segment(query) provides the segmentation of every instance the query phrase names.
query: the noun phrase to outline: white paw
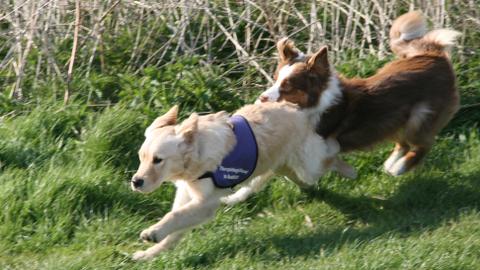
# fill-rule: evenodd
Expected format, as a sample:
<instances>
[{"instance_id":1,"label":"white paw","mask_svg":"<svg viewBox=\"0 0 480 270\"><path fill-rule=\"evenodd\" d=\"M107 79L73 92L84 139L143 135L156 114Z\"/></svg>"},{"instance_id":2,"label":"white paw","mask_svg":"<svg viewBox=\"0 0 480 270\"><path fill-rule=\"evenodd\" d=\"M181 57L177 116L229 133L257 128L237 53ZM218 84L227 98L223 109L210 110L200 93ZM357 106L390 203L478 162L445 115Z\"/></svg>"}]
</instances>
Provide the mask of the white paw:
<instances>
[{"instance_id":1,"label":"white paw","mask_svg":"<svg viewBox=\"0 0 480 270\"><path fill-rule=\"evenodd\" d=\"M219 200L223 203L231 206L237 204L237 203L245 201L253 192L251 188L249 187L242 187L233 194L225 197L223 197Z\"/></svg>"},{"instance_id":2,"label":"white paw","mask_svg":"<svg viewBox=\"0 0 480 270\"><path fill-rule=\"evenodd\" d=\"M149 260L153 258L148 252L144 251L138 251L133 254L132 259L136 261L142 261Z\"/></svg>"},{"instance_id":3,"label":"white paw","mask_svg":"<svg viewBox=\"0 0 480 270\"><path fill-rule=\"evenodd\" d=\"M407 170L406 162L406 158L404 157L396 161L390 168L386 169L387 172L393 176L398 176L406 172Z\"/></svg>"},{"instance_id":4,"label":"white paw","mask_svg":"<svg viewBox=\"0 0 480 270\"><path fill-rule=\"evenodd\" d=\"M233 205L230 197L228 196L220 198L220 201L224 204L229 205Z\"/></svg>"},{"instance_id":5,"label":"white paw","mask_svg":"<svg viewBox=\"0 0 480 270\"><path fill-rule=\"evenodd\" d=\"M405 153L401 153L400 151L394 151L384 163L384 170L388 172L394 165L403 155Z\"/></svg>"},{"instance_id":6,"label":"white paw","mask_svg":"<svg viewBox=\"0 0 480 270\"><path fill-rule=\"evenodd\" d=\"M219 200L223 203L227 205L232 206L236 204L245 200L246 199L240 198L234 194L226 197L223 197Z\"/></svg>"},{"instance_id":7,"label":"white paw","mask_svg":"<svg viewBox=\"0 0 480 270\"><path fill-rule=\"evenodd\" d=\"M398 159L394 158L396 157L391 156L384 162L383 166L384 170L388 172Z\"/></svg>"}]
</instances>

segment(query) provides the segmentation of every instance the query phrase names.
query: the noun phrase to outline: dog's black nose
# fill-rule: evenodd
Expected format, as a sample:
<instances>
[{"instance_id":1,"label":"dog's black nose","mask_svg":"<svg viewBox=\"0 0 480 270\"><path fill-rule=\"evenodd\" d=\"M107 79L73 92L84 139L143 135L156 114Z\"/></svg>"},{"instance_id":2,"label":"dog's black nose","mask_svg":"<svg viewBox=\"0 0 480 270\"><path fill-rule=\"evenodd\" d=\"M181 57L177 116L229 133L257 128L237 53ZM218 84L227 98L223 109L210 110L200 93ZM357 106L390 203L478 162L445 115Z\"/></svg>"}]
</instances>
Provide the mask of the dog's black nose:
<instances>
[{"instance_id":1,"label":"dog's black nose","mask_svg":"<svg viewBox=\"0 0 480 270\"><path fill-rule=\"evenodd\" d=\"M144 182L144 180L139 178L133 178L132 181L133 185L135 188L139 188L139 187L143 186Z\"/></svg>"}]
</instances>

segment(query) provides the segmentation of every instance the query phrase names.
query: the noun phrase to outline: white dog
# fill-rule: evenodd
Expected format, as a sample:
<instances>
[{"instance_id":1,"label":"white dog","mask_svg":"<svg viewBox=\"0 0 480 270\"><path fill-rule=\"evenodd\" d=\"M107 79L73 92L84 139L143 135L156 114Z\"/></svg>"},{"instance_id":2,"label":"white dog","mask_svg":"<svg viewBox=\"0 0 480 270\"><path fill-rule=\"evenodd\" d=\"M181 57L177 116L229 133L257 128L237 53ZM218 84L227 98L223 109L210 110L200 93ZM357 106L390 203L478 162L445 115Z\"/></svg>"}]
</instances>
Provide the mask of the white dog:
<instances>
[{"instance_id":1,"label":"white dog","mask_svg":"<svg viewBox=\"0 0 480 270\"><path fill-rule=\"evenodd\" d=\"M153 192L163 181L171 181L176 185L177 189L172 211L168 213L157 223L142 232L140 236L143 240L158 243L146 250L136 252L133 257L136 261L150 259L160 252L171 247L178 242L186 229L200 224L213 217L221 202L234 203L244 200L248 195L261 189L273 173L284 175L301 187L313 186L328 169L335 169L347 175L352 173L353 169L335 157L339 149L335 142L325 142L314 130L304 113L294 105L283 102L248 105L241 109L231 118L224 112L202 116L194 114L177 126L178 106L173 107L164 115L156 119L147 129L145 133L146 139L139 152L140 165L131 182L132 189L144 193ZM243 187L231 196L232 187L237 185Z\"/></svg>"}]
</instances>

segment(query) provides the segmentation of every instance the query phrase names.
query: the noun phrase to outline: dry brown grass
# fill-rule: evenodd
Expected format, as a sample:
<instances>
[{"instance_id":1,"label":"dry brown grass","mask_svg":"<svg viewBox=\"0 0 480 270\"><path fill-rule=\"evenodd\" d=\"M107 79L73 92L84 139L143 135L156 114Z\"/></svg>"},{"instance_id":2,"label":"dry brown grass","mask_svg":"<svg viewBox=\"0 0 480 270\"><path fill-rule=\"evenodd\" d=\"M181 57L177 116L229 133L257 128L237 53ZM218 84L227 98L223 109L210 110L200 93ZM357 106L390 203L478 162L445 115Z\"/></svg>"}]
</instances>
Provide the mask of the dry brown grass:
<instances>
[{"instance_id":1,"label":"dry brown grass","mask_svg":"<svg viewBox=\"0 0 480 270\"><path fill-rule=\"evenodd\" d=\"M7 70L15 77L15 83L7 85L12 97L21 98L25 69L33 50L37 51L35 79L55 78L68 83L76 67L82 67L88 75L95 58L99 58L103 68L105 60L103 55L104 39L107 34L112 40L125 31L132 33L135 37L129 61L125 63L125 70L137 73L148 65L164 65L167 53L180 54L194 54L204 51L209 61L216 58L216 49L231 46L235 53L228 58L243 66L253 66L267 81L271 81L269 67L274 61L269 58L272 54L274 41L285 35L294 38L306 45L301 47L307 52L312 52L321 44L328 44L334 56L351 49L357 50L360 57L366 54L373 54L383 57L390 53L387 43L388 31L392 20L401 13L411 9L422 9L435 27L452 27L464 32L472 31L480 26L480 5L474 0L403 1L387 0L347 0L343 1L325 0L298 1L284 0L265 1L261 0L246 0L242 1L170 0L157 1L151 0L92 0L88 1L60 0L3 0L0 7L1 34L5 42L0 43L4 52L0 61L0 69ZM75 40L70 59L63 63L54 52L67 40ZM151 43L160 25L166 25L165 42L159 43L154 47L146 45ZM82 1L78 11L75 5ZM76 45L79 51L75 56Z\"/></svg>"}]
</instances>

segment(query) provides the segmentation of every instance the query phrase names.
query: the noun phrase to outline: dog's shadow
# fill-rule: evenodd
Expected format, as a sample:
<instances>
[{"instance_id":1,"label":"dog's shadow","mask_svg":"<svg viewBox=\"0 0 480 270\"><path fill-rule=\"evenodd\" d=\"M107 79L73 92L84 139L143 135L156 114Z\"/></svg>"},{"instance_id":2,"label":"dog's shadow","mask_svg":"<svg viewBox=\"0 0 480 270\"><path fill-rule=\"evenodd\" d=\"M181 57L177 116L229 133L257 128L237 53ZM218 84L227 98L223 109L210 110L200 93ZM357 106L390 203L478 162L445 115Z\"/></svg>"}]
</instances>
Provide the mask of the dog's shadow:
<instances>
[{"instance_id":1,"label":"dog's shadow","mask_svg":"<svg viewBox=\"0 0 480 270\"><path fill-rule=\"evenodd\" d=\"M405 237L419 232L433 230L448 221L457 220L462 213L476 209L480 200L480 171L465 175L458 175L459 185L453 185L442 177L434 178L417 178L401 185L391 197L385 199L366 197L367 196L353 197L343 195L324 189L318 189L309 196L316 200L322 200L343 213L351 223L359 222L369 225L358 229L354 226L341 226L337 230L325 233L321 231L315 231L312 235L298 236L294 235L276 236L271 240L278 249L286 256L294 257L318 254L320 249L326 252L332 251L351 242L364 242L378 237L385 234L393 234Z\"/></svg>"},{"instance_id":2,"label":"dog's shadow","mask_svg":"<svg viewBox=\"0 0 480 270\"><path fill-rule=\"evenodd\" d=\"M398 187L393 195L387 198L374 198L366 196L357 197L339 194L323 188L317 188L306 195L308 201L322 201L341 212L350 221L334 230L326 231L320 228L306 235L266 235L264 239L255 239L255 251L252 250L252 239L246 237L234 246L229 247L220 241L213 244L199 257L185 258L185 263L192 266L207 265L213 263L220 253L233 258L239 253L254 253L256 260L276 260L279 255L286 258L305 257L316 255L321 251L328 254L333 252L343 245L354 242L359 242L363 243L386 234L393 234L406 237L419 232L433 230L447 221L458 219L462 212L478 209L478 205L480 201L480 171L475 171L470 173L456 174L459 183L454 184L444 177L428 177L416 176ZM273 245L278 254L260 251L265 250ZM369 225L367 226L349 226L358 222Z\"/></svg>"}]
</instances>

